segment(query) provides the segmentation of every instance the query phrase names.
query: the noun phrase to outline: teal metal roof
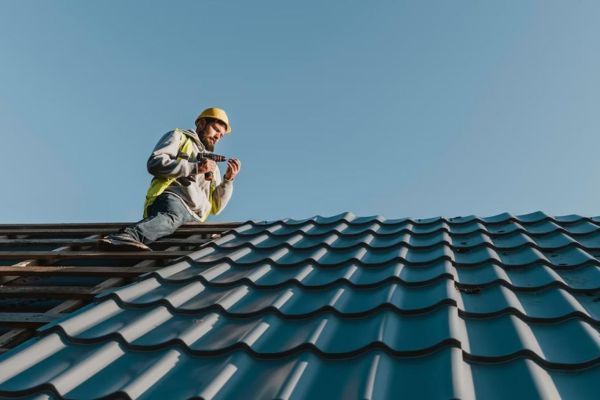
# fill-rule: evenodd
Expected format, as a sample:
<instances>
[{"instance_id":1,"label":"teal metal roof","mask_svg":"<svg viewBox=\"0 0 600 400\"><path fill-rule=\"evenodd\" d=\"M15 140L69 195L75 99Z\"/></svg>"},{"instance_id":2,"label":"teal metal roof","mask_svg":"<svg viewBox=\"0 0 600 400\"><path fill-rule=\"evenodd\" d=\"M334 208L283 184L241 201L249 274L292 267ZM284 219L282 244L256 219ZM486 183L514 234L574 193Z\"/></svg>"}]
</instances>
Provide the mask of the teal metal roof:
<instances>
[{"instance_id":1,"label":"teal metal roof","mask_svg":"<svg viewBox=\"0 0 600 400\"><path fill-rule=\"evenodd\" d=\"M356 217L351 214L295 220L249 222L173 264L139 278L136 283L99 295L93 304L39 329L37 337L0 356L0 396L87 398L110 397L172 399L322 398L327 399L372 398L468 399L545 398L587 399L596 397L600 375L600 261L600 219L572 215L552 218L540 212L521 216L505 214L487 218L472 217L392 220L379 217Z\"/></svg>"}]
</instances>

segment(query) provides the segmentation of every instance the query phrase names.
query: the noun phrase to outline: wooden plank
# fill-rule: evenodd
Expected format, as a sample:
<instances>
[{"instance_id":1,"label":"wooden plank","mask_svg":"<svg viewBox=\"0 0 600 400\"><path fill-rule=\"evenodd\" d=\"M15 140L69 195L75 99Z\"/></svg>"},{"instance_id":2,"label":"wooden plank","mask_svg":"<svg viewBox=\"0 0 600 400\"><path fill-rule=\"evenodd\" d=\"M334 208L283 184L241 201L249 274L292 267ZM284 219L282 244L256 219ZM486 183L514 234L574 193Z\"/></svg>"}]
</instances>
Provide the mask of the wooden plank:
<instances>
[{"instance_id":1,"label":"wooden plank","mask_svg":"<svg viewBox=\"0 0 600 400\"><path fill-rule=\"evenodd\" d=\"M13 265L15 267L21 267L23 268L29 266L34 265L39 261L35 259L26 259L19 262ZM0 284L4 284L15 280L19 278L19 276L0 276ZM59 252L67 250L71 247L68 246L62 246L64 247L59 247L51 251ZM99 237L96 235L92 235L85 238L87 239L96 239Z\"/></svg>"},{"instance_id":2,"label":"wooden plank","mask_svg":"<svg viewBox=\"0 0 600 400\"><path fill-rule=\"evenodd\" d=\"M92 288L93 294L98 294L108 289L120 286L127 282L125 278L112 278L104 281ZM49 310L48 313L63 313L72 311L86 304L80 300L68 300ZM134 265L134 268L140 268L155 267L156 261L152 260L144 260ZM167 248L166 251L174 251L179 248L176 246ZM191 236L191 239L198 238L201 236L199 235Z\"/></svg>"},{"instance_id":3,"label":"wooden plank","mask_svg":"<svg viewBox=\"0 0 600 400\"><path fill-rule=\"evenodd\" d=\"M90 267L76 266L28 266L27 268L11 266L0 267L0 276L7 275L32 276L84 276L107 277L134 277L144 273L155 271L161 267L119 267L97 266Z\"/></svg>"},{"instance_id":4,"label":"wooden plank","mask_svg":"<svg viewBox=\"0 0 600 400\"><path fill-rule=\"evenodd\" d=\"M80 228L88 229L101 228L115 228L119 229L125 226L129 226L134 224L137 222L110 222L106 223L45 223L23 224L0 224L0 229L12 229L17 230L22 229L43 228L47 229ZM202 227L219 228L238 227L244 223L238 222L212 222L210 223L187 223L182 225L182 228L190 228L202 226Z\"/></svg>"},{"instance_id":5,"label":"wooden plank","mask_svg":"<svg viewBox=\"0 0 600 400\"><path fill-rule=\"evenodd\" d=\"M200 245L204 245L216 239L221 237L221 235L217 233L217 237L209 238L205 237L193 239L188 238L190 237L182 238L164 238L152 243L153 244L157 244L173 246L181 246ZM205 236L203 235L191 235L194 236Z\"/></svg>"},{"instance_id":6,"label":"wooden plank","mask_svg":"<svg viewBox=\"0 0 600 400\"><path fill-rule=\"evenodd\" d=\"M7 316L4 322L0 313L0 326L14 328L16 328L0 336L0 346L7 346L14 347L33 334L29 330L29 329L38 327L52 321L55 318L61 317L65 314L59 314L73 311L88 303L81 299L70 299L63 302L44 313L5 313ZM87 288L92 296L102 291L126 282L125 278L112 278L104 281L92 288ZM30 323L19 319L19 315L30 316L39 320ZM154 261L146 261L139 263L139 268L151 266ZM17 323L11 323L10 315L16 315Z\"/></svg>"},{"instance_id":7,"label":"wooden plank","mask_svg":"<svg viewBox=\"0 0 600 400\"><path fill-rule=\"evenodd\" d=\"M0 246L20 246L43 245L69 246L78 245L80 246L85 245L93 246L98 244L98 239L82 239L70 238L54 239L41 238L39 239L0 239ZM180 246L197 245L201 245L211 241L212 239L207 238L203 239L190 240L186 238L171 238L167 239L163 239L152 243L152 245L176 245Z\"/></svg>"},{"instance_id":8,"label":"wooden plank","mask_svg":"<svg viewBox=\"0 0 600 400\"><path fill-rule=\"evenodd\" d=\"M8 260L31 259L39 260L42 259L125 259L143 259L160 260L176 258L190 254L192 251L158 251L154 252L148 251L133 251L129 252L125 251L116 252L100 251L11 251L0 251L0 260Z\"/></svg>"},{"instance_id":9,"label":"wooden plank","mask_svg":"<svg viewBox=\"0 0 600 400\"><path fill-rule=\"evenodd\" d=\"M0 353L4 352L10 349L7 345L12 347L12 343L19 343L23 342L33 336L35 332L32 327L28 329L12 329L0 336ZM18 325L9 327L5 325L5 327L10 328L20 328Z\"/></svg>"},{"instance_id":10,"label":"wooden plank","mask_svg":"<svg viewBox=\"0 0 600 400\"><path fill-rule=\"evenodd\" d=\"M19 229L9 228L0 228L0 235L34 235L57 236L67 234L89 235L94 234L106 234L115 233L121 229L120 227L110 228L81 228L77 227L69 228L39 228L23 228ZM189 227L179 228L174 234L220 234L235 227L220 228L222 227L212 227L201 226L197 227Z\"/></svg>"},{"instance_id":11,"label":"wooden plank","mask_svg":"<svg viewBox=\"0 0 600 400\"><path fill-rule=\"evenodd\" d=\"M21 328L36 327L50 322L58 318L64 316L59 314L41 313L14 313L0 313L0 326L7 327Z\"/></svg>"},{"instance_id":12,"label":"wooden plank","mask_svg":"<svg viewBox=\"0 0 600 400\"><path fill-rule=\"evenodd\" d=\"M23 286L20 285L16 286L0 286L0 296L13 298L16 297L30 297L65 298L69 299L74 298L89 298L93 296L92 288L83 286Z\"/></svg>"},{"instance_id":13,"label":"wooden plank","mask_svg":"<svg viewBox=\"0 0 600 400\"><path fill-rule=\"evenodd\" d=\"M51 239L42 238L38 239L0 239L0 246L17 246L40 245L54 245L61 246L70 245L68 246L77 245L92 245L98 243L98 239L78 239L73 238Z\"/></svg>"},{"instance_id":14,"label":"wooden plank","mask_svg":"<svg viewBox=\"0 0 600 400\"><path fill-rule=\"evenodd\" d=\"M0 347L10 346L11 347L18 345L21 341L30 336L30 332L26 329L14 329L0 336ZM74 311L87 303L82 300L67 300L47 311L47 314L54 315L61 313L65 313ZM108 289L123 285L127 282L125 278L119 277L121 278L113 278L106 280L95 286L90 290L94 295ZM156 268L156 261L147 259L134 265L131 269ZM192 240L202 238L202 235L198 234L188 237ZM166 251L174 251L180 247L173 246L166 249ZM27 328L27 326L17 326L17 328Z\"/></svg>"},{"instance_id":15,"label":"wooden plank","mask_svg":"<svg viewBox=\"0 0 600 400\"><path fill-rule=\"evenodd\" d=\"M34 335L35 332L32 326L27 329L13 329L6 332L0 336L0 346L6 346L12 342L19 343L29 338ZM16 328L18 327L12 326L5 326L5 328ZM0 322L0 326L2 325Z\"/></svg>"},{"instance_id":16,"label":"wooden plank","mask_svg":"<svg viewBox=\"0 0 600 400\"><path fill-rule=\"evenodd\" d=\"M13 329L0 335L0 347L4 347L8 345L15 345L25 340L33 335L32 329L33 329L31 325L24 324L11 326L19 329ZM12 266L13 267L19 268L24 270L36 264L39 260L32 259L27 260L23 260ZM21 276L0 276L0 283L5 283L17 280ZM56 248L54 251L58 252L69 249L71 247L65 246ZM84 238L96 240L100 237L97 235L91 235ZM32 326L34 327L40 326L40 323ZM48 313L46 314L50 315L53 313Z\"/></svg>"},{"instance_id":17,"label":"wooden plank","mask_svg":"<svg viewBox=\"0 0 600 400\"><path fill-rule=\"evenodd\" d=\"M70 299L56 306L47 312L50 313L65 313L70 312L79 308L87 303L82 300ZM126 282L125 278L112 278L104 281L90 289L91 293L95 295L103 291L123 284Z\"/></svg>"}]
</instances>

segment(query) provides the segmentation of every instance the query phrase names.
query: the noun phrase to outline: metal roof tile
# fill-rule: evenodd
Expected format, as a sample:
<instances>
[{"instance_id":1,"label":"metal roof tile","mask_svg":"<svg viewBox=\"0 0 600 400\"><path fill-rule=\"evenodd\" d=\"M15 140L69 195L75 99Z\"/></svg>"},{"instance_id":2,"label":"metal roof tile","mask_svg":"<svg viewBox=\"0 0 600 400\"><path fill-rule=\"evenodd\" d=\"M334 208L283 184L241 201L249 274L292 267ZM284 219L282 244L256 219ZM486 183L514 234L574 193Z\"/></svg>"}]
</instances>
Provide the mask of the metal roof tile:
<instances>
[{"instance_id":1,"label":"metal roof tile","mask_svg":"<svg viewBox=\"0 0 600 400\"><path fill-rule=\"evenodd\" d=\"M600 311L600 265L596 251L600 248L600 221L573 215L554 218L538 212L514 217L507 213L487 218L471 217L387 220L379 216L357 217L350 213L297 220L249 222L161 270L148 273L129 286L105 292L94 303L40 329L37 337L0 356L0 395L40 397L91 398L116 395L133 398L382 398L411 397L428 398L591 397L600 371L600 341L598 331ZM431 385L431 374L436 374L436 385Z\"/></svg>"},{"instance_id":2,"label":"metal roof tile","mask_svg":"<svg viewBox=\"0 0 600 400\"><path fill-rule=\"evenodd\" d=\"M553 217L555 220L561 223L570 223L579 221L583 219L588 219L586 218L576 214L569 214L571 215L555 216Z\"/></svg>"},{"instance_id":3,"label":"metal roof tile","mask_svg":"<svg viewBox=\"0 0 600 400\"><path fill-rule=\"evenodd\" d=\"M556 249L564 247L569 245L573 245L578 242L565 233L560 231L556 231L547 235L539 236L535 236L532 240L537 246L543 249ZM589 235L600 239L600 231L595 232ZM600 244L600 240L598 243Z\"/></svg>"},{"instance_id":4,"label":"metal roof tile","mask_svg":"<svg viewBox=\"0 0 600 400\"><path fill-rule=\"evenodd\" d=\"M572 235L585 234L597 231L600 227L592 222L584 220L580 220L582 221L576 223L567 225L563 225L563 229Z\"/></svg>"},{"instance_id":5,"label":"metal roof tile","mask_svg":"<svg viewBox=\"0 0 600 400\"><path fill-rule=\"evenodd\" d=\"M318 314L307 318L289 319L279 315L269 314L253 317L235 317L212 312L197 314L174 314L163 307L147 309L124 309L121 313L97 320L89 330L66 323L57 324L53 329L60 327L73 342L93 343L108 340L114 335L129 347L143 350L181 343L193 354L208 355L246 346L254 353L264 355L293 352L311 345L314 350L329 355L352 355L379 343L397 355L407 355L430 352L444 343L463 343L463 349L471 356L478 358L503 358L521 352L530 352L546 363L583 365L600 358L600 343L596 330L586 322L576 318L550 323L526 323L515 315L505 314L486 319L460 317L455 306L444 305L424 313L404 315L385 309L359 317L346 317L328 312ZM452 319L465 326L466 332L452 331ZM344 335L346 331L362 332L354 336Z\"/></svg>"},{"instance_id":6,"label":"metal roof tile","mask_svg":"<svg viewBox=\"0 0 600 400\"><path fill-rule=\"evenodd\" d=\"M549 219L551 218L546 214L540 211L537 211L532 213L521 215L516 216L515 219L523 223L533 223Z\"/></svg>"},{"instance_id":7,"label":"metal roof tile","mask_svg":"<svg viewBox=\"0 0 600 400\"><path fill-rule=\"evenodd\" d=\"M479 218L481 221L487 224L495 224L504 222L511 219L515 219L515 218L512 214L508 213L504 212L506 213L501 213L494 216L484 217Z\"/></svg>"},{"instance_id":8,"label":"metal roof tile","mask_svg":"<svg viewBox=\"0 0 600 400\"><path fill-rule=\"evenodd\" d=\"M82 371L81 359L87 355L103 351L101 345L72 344L48 359L47 368L55 373L45 375L38 369L27 370L21 377L3 384L3 389L10 387L12 393L30 393L37 388L49 388L54 392L67 398L96 398L112 394L126 395L132 398L152 399L165 398L287 398L292 396L302 398L394 398L398 397L441 398L471 398L500 399L508 395L518 398L552 398L563 397L584 399L593 397L598 368L588 368L575 373L543 368L527 358L519 357L500 363L482 363L463 360L459 349L450 346L420 357L397 357L380 350L373 350L351 358L333 359L306 352L278 358L258 359L241 350L217 356L192 356L177 347L142 352L130 349L90 377L81 372L67 374L71 384L65 384L65 375L56 374L65 359L71 359L69 371ZM123 349L111 341L102 347ZM431 384L432 371L437 371L435 384ZM45 387L38 386L44 381Z\"/></svg>"}]
</instances>

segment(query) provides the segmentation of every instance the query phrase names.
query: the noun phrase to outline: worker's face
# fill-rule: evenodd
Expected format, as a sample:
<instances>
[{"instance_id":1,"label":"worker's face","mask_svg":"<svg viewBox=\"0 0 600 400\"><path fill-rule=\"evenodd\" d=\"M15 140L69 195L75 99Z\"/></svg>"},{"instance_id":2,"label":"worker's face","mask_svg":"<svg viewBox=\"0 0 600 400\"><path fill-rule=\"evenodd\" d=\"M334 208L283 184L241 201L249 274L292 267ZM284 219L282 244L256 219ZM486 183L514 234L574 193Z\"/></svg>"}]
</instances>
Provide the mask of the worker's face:
<instances>
[{"instance_id":1,"label":"worker's face","mask_svg":"<svg viewBox=\"0 0 600 400\"><path fill-rule=\"evenodd\" d=\"M217 122L208 123L205 121L201 121L198 126L198 131L199 137L201 141L204 145L207 150L213 152L216 144L223 136L225 134L226 128L224 124Z\"/></svg>"}]
</instances>

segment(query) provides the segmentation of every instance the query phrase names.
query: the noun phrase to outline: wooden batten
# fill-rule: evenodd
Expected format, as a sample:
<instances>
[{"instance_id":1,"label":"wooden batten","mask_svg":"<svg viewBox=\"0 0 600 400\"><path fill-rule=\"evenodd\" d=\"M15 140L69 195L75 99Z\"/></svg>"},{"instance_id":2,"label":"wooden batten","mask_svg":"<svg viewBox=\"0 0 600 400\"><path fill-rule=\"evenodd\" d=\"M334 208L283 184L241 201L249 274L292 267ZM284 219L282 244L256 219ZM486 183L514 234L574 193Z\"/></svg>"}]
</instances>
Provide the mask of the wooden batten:
<instances>
[{"instance_id":1,"label":"wooden batten","mask_svg":"<svg viewBox=\"0 0 600 400\"><path fill-rule=\"evenodd\" d=\"M241 225L237 223L205 224L186 224L173 234L152 244L153 252L98 251L98 241L104 234L116 232L128 224L110 223L92 224L24 224L0 225L0 260L9 265L0 266L0 328L10 329L0 334L0 352L6 351L33 336L35 329L87 304L98 294L127 284L140 275L155 271L167 264L198 250L226 232ZM42 312L37 312L38 308L32 308L27 304L51 304ZM93 265L77 266L83 259L86 264L101 264ZM72 260L72 265L62 260ZM34 309L36 312L22 312ZM53 250L39 250L46 248Z\"/></svg>"}]
</instances>

